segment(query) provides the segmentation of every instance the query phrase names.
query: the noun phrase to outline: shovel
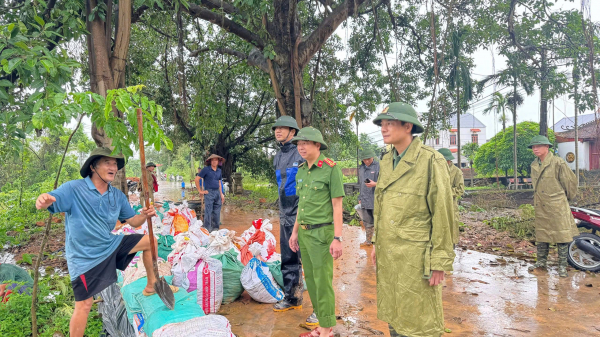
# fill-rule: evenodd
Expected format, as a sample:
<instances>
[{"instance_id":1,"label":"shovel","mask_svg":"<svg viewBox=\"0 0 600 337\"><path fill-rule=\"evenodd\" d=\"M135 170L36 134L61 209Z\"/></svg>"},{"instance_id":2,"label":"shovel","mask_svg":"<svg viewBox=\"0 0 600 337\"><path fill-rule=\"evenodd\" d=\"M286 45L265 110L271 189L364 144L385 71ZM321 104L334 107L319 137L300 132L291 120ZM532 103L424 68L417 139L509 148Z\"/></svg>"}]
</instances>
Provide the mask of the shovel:
<instances>
[{"instance_id":1,"label":"shovel","mask_svg":"<svg viewBox=\"0 0 600 337\"><path fill-rule=\"evenodd\" d=\"M156 242L153 231L151 219L147 218L147 222L150 240L152 260L153 264L153 271L156 278L153 288L156 293L167 307L172 310L174 309L175 300L173 292L164 278L159 276L157 264L157 255ZM138 108L136 111L137 115L138 128L140 152L140 159L142 171L143 197L147 208L150 204L149 195L145 157L143 134L143 125L142 110Z\"/></svg>"}]
</instances>

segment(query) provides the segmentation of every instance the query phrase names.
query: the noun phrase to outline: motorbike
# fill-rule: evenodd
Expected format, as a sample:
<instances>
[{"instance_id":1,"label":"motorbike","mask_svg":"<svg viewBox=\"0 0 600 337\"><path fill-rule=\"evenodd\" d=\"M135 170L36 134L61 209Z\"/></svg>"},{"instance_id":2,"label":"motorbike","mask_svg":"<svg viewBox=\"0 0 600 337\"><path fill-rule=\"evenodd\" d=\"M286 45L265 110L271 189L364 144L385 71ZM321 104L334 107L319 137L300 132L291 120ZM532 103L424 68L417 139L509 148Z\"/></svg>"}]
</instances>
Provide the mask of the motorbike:
<instances>
[{"instance_id":1,"label":"motorbike","mask_svg":"<svg viewBox=\"0 0 600 337\"><path fill-rule=\"evenodd\" d=\"M575 237L569 245L568 261L576 269L584 271L596 272L600 271L600 236L598 232L600 231L600 210L571 206L572 213L578 228L583 228L591 231L585 232Z\"/></svg>"}]
</instances>

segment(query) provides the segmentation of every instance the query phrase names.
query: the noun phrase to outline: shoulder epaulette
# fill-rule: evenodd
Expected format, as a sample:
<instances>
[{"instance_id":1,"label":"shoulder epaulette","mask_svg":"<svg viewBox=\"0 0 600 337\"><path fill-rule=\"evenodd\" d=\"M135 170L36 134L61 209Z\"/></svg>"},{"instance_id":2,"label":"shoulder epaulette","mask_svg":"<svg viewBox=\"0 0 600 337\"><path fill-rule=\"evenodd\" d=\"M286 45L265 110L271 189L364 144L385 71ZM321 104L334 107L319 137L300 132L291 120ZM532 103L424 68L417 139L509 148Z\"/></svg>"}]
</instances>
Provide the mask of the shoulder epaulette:
<instances>
[{"instance_id":1,"label":"shoulder epaulette","mask_svg":"<svg viewBox=\"0 0 600 337\"><path fill-rule=\"evenodd\" d=\"M304 162L300 163L298 167L302 167L306 162L305 160Z\"/></svg>"},{"instance_id":2,"label":"shoulder epaulette","mask_svg":"<svg viewBox=\"0 0 600 337\"><path fill-rule=\"evenodd\" d=\"M326 158L324 161L325 163L331 167L333 167L337 164L334 161L329 158Z\"/></svg>"}]
</instances>

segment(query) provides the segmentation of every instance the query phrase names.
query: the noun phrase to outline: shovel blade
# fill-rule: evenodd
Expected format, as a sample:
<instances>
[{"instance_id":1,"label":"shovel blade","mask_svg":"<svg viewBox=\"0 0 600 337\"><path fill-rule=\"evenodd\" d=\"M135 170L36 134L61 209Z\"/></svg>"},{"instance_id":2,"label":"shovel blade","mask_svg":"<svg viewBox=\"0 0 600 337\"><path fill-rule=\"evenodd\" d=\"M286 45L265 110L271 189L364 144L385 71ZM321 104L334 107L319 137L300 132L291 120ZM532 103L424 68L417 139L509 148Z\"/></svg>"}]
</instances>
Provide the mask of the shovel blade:
<instances>
[{"instance_id":1,"label":"shovel blade","mask_svg":"<svg viewBox=\"0 0 600 337\"><path fill-rule=\"evenodd\" d=\"M175 300L173 292L169 285L163 277L160 277L154 284L154 289L156 293L162 301L170 310L174 309Z\"/></svg>"}]
</instances>

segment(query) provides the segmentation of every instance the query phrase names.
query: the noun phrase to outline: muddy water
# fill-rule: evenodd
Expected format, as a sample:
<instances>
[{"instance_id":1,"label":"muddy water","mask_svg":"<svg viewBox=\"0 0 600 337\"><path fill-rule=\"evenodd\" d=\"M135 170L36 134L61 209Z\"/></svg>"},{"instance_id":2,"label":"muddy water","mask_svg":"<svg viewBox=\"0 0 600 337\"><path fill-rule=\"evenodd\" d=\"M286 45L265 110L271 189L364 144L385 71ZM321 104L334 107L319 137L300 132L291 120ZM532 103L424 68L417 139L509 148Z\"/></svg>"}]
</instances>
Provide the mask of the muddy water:
<instances>
[{"instance_id":1,"label":"muddy water","mask_svg":"<svg viewBox=\"0 0 600 337\"><path fill-rule=\"evenodd\" d=\"M447 275L444 286L444 310L446 327L452 331L449 336L600 336L600 275L588 274L571 270L568 278L560 279L557 274L556 266L551 266L549 273L530 274L527 270L528 264L521 261L473 251L458 250L453 275ZM343 256L335 262L334 279L337 314L340 318L334 331L341 336L373 336L379 331L388 336L387 324L376 318L376 291L375 270L367 257L371 248L361 249L358 244L365 239L361 228L344 226ZM295 336L308 330L299 326L312 311L309 296L305 291L303 309L279 313L272 312L272 305L256 303L245 292L241 299L231 304L222 306L219 313L226 316L232 324L234 333L240 337L263 336ZM223 227L240 233L251 226L251 221L260 217L271 219L274 225L273 234L279 239L279 224L277 212L261 210L250 213L225 206L223 210ZM171 194L180 194L181 190L175 190Z\"/></svg>"}]
</instances>

